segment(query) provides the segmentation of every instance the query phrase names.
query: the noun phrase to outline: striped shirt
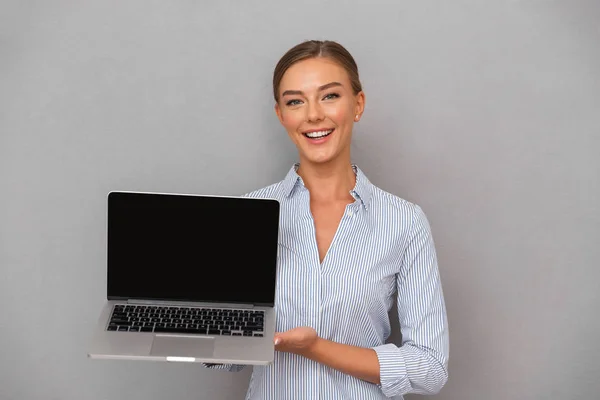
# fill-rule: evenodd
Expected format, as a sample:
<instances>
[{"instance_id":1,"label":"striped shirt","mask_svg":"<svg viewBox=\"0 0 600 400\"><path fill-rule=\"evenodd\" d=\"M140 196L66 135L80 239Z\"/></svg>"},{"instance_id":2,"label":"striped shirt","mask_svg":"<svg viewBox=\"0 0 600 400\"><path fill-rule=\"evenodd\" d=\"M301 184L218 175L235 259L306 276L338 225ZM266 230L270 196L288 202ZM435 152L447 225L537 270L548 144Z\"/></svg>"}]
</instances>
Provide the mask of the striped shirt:
<instances>
[{"instance_id":1,"label":"striped shirt","mask_svg":"<svg viewBox=\"0 0 600 400\"><path fill-rule=\"evenodd\" d=\"M254 366L246 400L349 399L384 399L409 393L436 394L446 382L449 346L447 317L434 245L428 221L420 207L374 186L357 166L353 165L357 182L351 193L355 201L347 206L322 264L319 259L313 219L310 209L309 193L297 171L296 163L282 181L245 195L249 197L276 198L281 205L276 303L276 331L281 332L301 326L309 326L315 329L320 337L340 343L374 349L380 364L380 385L369 383L316 362L294 354L276 351L274 362L267 366ZM396 344L387 342L391 330L389 311L396 301L403 342ZM225 364L209 367L239 372L245 366Z\"/></svg>"}]
</instances>

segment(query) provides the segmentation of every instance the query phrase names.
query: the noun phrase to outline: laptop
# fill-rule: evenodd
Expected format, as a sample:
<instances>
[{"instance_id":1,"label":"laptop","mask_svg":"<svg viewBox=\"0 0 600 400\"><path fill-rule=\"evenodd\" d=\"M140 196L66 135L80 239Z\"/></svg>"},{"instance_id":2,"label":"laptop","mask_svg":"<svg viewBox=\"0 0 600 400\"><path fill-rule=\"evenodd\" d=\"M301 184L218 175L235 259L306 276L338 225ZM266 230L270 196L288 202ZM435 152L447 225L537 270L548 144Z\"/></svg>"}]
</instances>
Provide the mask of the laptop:
<instances>
[{"instance_id":1,"label":"laptop","mask_svg":"<svg viewBox=\"0 0 600 400\"><path fill-rule=\"evenodd\" d=\"M113 191L107 195L107 299L98 321L88 354L89 358L266 365L274 360L275 313L274 309L280 205L276 199L164 193Z\"/></svg>"}]
</instances>

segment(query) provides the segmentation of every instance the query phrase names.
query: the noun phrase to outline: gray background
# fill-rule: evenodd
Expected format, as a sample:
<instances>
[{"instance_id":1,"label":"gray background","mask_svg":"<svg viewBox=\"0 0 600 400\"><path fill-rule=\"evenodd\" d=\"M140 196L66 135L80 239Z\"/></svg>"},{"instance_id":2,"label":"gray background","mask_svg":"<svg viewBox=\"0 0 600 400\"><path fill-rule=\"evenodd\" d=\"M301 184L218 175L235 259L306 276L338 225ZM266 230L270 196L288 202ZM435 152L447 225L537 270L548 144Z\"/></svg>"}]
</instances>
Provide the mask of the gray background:
<instances>
[{"instance_id":1,"label":"gray background","mask_svg":"<svg viewBox=\"0 0 600 400\"><path fill-rule=\"evenodd\" d=\"M114 189L227 194L241 194L281 179L297 156L273 111L271 76L275 62L290 46L308 38L340 40L356 57L367 96L366 113L354 132L353 157L376 185L423 206L434 230L449 315L451 338L450 381L436 398L445 400L564 399L596 400L600 391L599 299L600 177L600 1L405 1L373 2L189 1L0 1L0 399L242 399L251 370L236 373L205 370L199 366L159 363L94 361L86 358L87 344L105 297L105 193Z\"/></svg>"}]
</instances>

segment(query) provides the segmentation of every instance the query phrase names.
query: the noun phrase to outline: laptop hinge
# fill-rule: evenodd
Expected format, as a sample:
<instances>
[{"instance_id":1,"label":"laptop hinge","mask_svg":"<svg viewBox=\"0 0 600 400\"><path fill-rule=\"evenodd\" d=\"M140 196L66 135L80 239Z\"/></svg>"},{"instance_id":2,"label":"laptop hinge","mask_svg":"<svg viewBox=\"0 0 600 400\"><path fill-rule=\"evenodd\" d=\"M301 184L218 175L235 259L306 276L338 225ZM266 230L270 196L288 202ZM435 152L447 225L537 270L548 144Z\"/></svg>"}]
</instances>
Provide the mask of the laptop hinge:
<instances>
[{"instance_id":1,"label":"laptop hinge","mask_svg":"<svg viewBox=\"0 0 600 400\"><path fill-rule=\"evenodd\" d=\"M255 307L255 305L249 304L243 304L237 303L233 304L229 303L199 302L174 301L152 300L130 299L126 301L128 304L141 305L154 305L175 306L179 307L183 306L198 307L198 306L209 307L224 308L251 309Z\"/></svg>"}]
</instances>

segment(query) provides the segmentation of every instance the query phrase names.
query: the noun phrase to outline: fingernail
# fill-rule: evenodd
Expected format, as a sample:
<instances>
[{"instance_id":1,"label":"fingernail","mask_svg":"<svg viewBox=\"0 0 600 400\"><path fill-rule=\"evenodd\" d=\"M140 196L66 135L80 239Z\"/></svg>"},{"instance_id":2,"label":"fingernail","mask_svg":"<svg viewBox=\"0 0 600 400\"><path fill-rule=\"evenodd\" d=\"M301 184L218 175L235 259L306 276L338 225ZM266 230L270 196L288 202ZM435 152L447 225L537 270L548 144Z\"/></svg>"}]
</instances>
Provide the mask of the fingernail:
<instances>
[{"instance_id":1,"label":"fingernail","mask_svg":"<svg viewBox=\"0 0 600 400\"><path fill-rule=\"evenodd\" d=\"M280 339L278 338L276 339L275 340L275 345L276 345L280 343Z\"/></svg>"}]
</instances>

